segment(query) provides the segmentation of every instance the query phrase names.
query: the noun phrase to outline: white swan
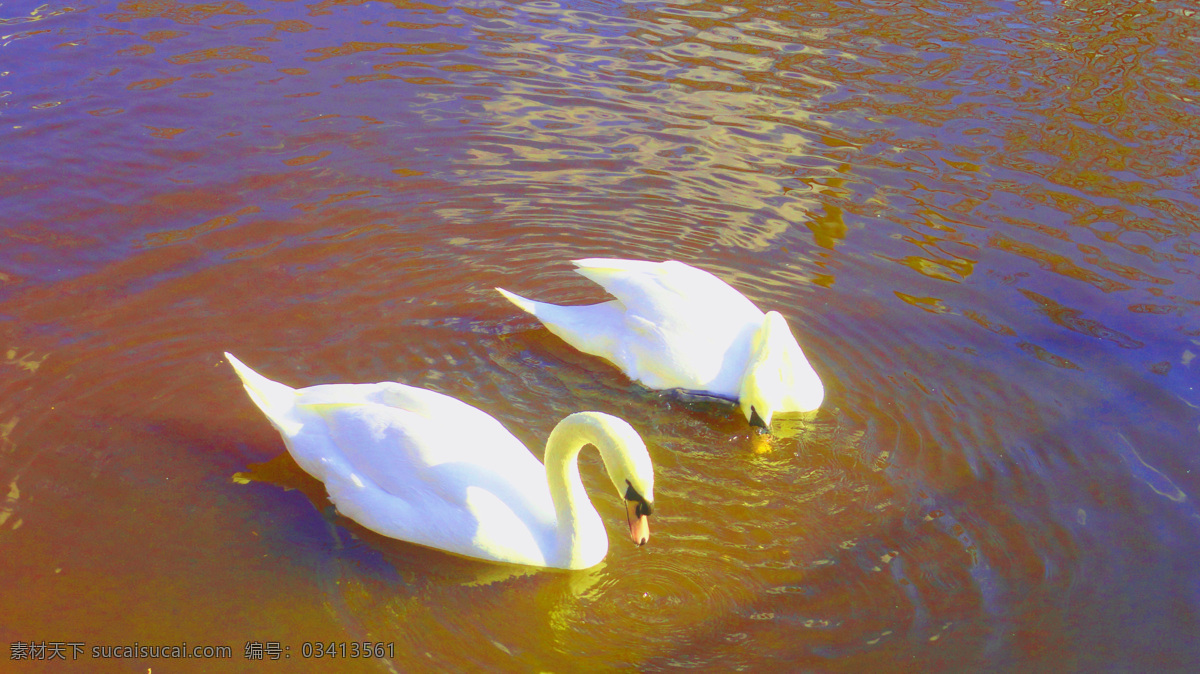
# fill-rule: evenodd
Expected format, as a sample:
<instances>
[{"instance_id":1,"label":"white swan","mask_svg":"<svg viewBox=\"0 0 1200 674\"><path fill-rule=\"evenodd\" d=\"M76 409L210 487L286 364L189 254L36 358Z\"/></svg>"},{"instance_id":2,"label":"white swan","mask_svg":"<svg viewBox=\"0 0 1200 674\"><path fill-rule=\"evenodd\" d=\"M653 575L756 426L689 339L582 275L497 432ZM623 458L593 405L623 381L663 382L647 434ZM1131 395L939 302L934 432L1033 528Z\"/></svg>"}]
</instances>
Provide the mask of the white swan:
<instances>
[{"instance_id":1,"label":"white swan","mask_svg":"<svg viewBox=\"0 0 1200 674\"><path fill-rule=\"evenodd\" d=\"M377 533L474 558L534 566L576 569L597 565L607 554L608 540L603 523L586 494L579 475L577 457L584 444L597 446L617 492L626 502L630 536L642 546L649 538L648 519L653 505L653 468L645 446L637 432L622 419L598 412L578 412L563 419L552 431L546 445L545 467L493 417L461 401L432 391L391 382L372 384L334 384L295 389L263 377L226 352L250 397L281 434L288 450L302 469L324 483L330 498L340 512Z\"/></svg>"},{"instance_id":2,"label":"white swan","mask_svg":"<svg viewBox=\"0 0 1200 674\"><path fill-rule=\"evenodd\" d=\"M495 289L517 306L538 318L550 331L581 351L610 360L630 377L653 389L684 389L736 400L749 422L756 426L769 429L774 413L817 410L825 396L821 380L807 360L783 316L774 311L763 313L746 297L713 274L677 261L655 262L614 259L573 260L578 273L595 282L618 299L599 304L583 306L559 306L529 300L500 288Z\"/></svg>"}]
</instances>

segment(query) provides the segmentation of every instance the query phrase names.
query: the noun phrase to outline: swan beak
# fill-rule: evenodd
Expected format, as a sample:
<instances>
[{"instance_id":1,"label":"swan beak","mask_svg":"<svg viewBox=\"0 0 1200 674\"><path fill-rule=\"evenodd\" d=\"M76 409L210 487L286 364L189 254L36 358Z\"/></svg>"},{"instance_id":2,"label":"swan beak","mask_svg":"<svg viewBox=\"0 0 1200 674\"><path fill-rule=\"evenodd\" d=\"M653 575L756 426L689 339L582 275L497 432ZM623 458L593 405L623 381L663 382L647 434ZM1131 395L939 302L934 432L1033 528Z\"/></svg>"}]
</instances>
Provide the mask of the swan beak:
<instances>
[{"instance_id":1,"label":"swan beak","mask_svg":"<svg viewBox=\"0 0 1200 674\"><path fill-rule=\"evenodd\" d=\"M748 423L760 433L769 433L770 431L769 426L758 413L756 409L751 405L751 415Z\"/></svg>"},{"instance_id":2,"label":"swan beak","mask_svg":"<svg viewBox=\"0 0 1200 674\"><path fill-rule=\"evenodd\" d=\"M631 539L638 546L644 545L648 541L650 533L647 515L639 513L639 509L643 506L640 502L632 500L626 500L627 514L627 520L629 527Z\"/></svg>"}]
</instances>

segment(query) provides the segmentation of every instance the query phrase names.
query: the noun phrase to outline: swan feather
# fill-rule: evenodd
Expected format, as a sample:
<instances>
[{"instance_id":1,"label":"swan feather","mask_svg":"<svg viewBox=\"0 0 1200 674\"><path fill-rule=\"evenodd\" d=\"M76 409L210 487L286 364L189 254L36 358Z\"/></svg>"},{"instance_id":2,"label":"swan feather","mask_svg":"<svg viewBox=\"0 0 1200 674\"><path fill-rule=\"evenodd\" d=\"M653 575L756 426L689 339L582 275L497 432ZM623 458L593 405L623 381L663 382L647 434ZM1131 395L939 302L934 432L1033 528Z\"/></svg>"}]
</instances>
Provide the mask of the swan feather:
<instances>
[{"instance_id":1,"label":"swan feather","mask_svg":"<svg viewBox=\"0 0 1200 674\"><path fill-rule=\"evenodd\" d=\"M711 273L677 261L654 262L637 260L591 258L572 261L577 271L617 299L595 305L563 306L533 301L497 287L501 294L527 313L534 315L553 333L581 351L609 360L631 378L653 389L681 389L740 401L749 420L759 415L768 425L774 412L806 412L818 408L824 396L823 385L782 317L775 311L770 318L739 291Z\"/></svg>"},{"instance_id":2,"label":"swan feather","mask_svg":"<svg viewBox=\"0 0 1200 674\"><path fill-rule=\"evenodd\" d=\"M379 534L490 561L579 569L599 562L607 551L607 536L597 514L583 494L576 469L564 488L570 494L555 498L547 481L550 470L492 416L451 396L394 382L319 385L297 390L261 376L231 355L226 354L251 398L280 433L289 452L304 470L322 482L338 511ZM618 493L633 479L646 499L653 499L653 474L644 445L634 430L618 418L591 412L570 416L558 425L578 426L581 418L591 420L601 429L617 428L608 448L601 436L568 434L565 441L576 446L554 452L560 461L572 461L585 442L597 443ZM585 501L562 508L555 500Z\"/></svg>"}]
</instances>

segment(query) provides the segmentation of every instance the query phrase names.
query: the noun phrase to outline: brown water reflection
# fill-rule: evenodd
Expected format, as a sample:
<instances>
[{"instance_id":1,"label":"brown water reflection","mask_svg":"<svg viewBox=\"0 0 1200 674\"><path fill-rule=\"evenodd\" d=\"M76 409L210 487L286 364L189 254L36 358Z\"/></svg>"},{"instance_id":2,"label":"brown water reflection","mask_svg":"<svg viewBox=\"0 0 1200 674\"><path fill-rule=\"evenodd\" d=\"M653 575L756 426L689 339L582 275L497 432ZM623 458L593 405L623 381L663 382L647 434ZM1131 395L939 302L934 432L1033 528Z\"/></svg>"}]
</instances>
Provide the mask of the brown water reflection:
<instances>
[{"instance_id":1,"label":"brown water reflection","mask_svg":"<svg viewBox=\"0 0 1200 674\"><path fill-rule=\"evenodd\" d=\"M13 671L103 670L562 671L1191 671L1199 661L1200 602L1197 421L1200 69L1194 8L1183 2L816 2L478 2L152 3L0 8L7 65L0 69L0 357L0 633ZM229 349L286 383L397 380L453 394L493 413L538 453L554 421L581 408L620 414L646 436L658 471L655 537L637 550L615 529L605 564L578 574L498 568L378 537L328 510L319 486L294 466L219 354ZM764 447L727 404L638 388L605 363L572 350L494 295L497 284L553 302L584 303L604 297L565 262L583 256L678 258L713 271L793 324L828 389L825 408ZM230 645L229 661L11 662L12 643ZM304 642L394 642L394 658L350 661L303 658ZM246 659L246 642L277 642L290 658L274 664ZM605 494L598 457L583 454L584 482ZM621 522L620 504L596 499L606 523Z\"/></svg>"}]
</instances>

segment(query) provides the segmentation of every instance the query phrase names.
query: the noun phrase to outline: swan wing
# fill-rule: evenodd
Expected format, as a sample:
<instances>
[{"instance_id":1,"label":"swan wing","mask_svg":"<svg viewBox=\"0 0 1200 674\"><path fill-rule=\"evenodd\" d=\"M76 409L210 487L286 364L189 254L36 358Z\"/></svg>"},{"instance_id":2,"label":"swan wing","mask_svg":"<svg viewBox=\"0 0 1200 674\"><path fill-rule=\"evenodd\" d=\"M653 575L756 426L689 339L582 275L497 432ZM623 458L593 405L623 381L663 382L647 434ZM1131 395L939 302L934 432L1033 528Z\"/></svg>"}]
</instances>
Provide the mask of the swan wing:
<instances>
[{"instance_id":1,"label":"swan wing","mask_svg":"<svg viewBox=\"0 0 1200 674\"><path fill-rule=\"evenodd\" d=\"M629 312L668 327L685 327L699 323L714 322L718 319L739 322L762 319L763 313L742 294L711 273L677 261L653 262L634 260L592 258L573 261L577 272L601 286L620 301Z\"/></svg>"},{"instance_id":2,"label":"swan wing","mask_svg":"<svg viewBox=\"0 0 1200 674\"><path fill-rule=\"evenodd\" d=\"M543 465L493 417L463 402L435 392L395 383L322 385L297 390L260 375L226 353L251 397L281 434L290 454L305 471L322 481L338 511L380 534L469 556L504 562L544 565L554 546L555 516Z\"/></svg>"},{"instance_id":3,"label":"swan wing","mask_svg":"<svg viewBox=\"0 0 1200 674\"><path fill-rule=\"evenodd\" d=\"M655 262L612 259L574 260L577 272L604 287L624 308L614 349L622 358L614 360L632 377L655 389L678 388L705 392L736 399L752 336L762 322L764 314L739 292L712 274L677 261Z\"/></svg>"},{"instance_id":4,"label":"swan wing","mask_svg":"<svg viewBox=\"0 0 1200 674\"><path fill-rule=\"evenodd\" d=\"M298 436L292 441L326 449L319 460L328 493L340 512L371 529L388 536L475 557L523 563L542 563L555 520L543 465L500 424L471 424L472 418L430 418L418 412L378 403L321 403L304 406L322 423L312 423L312 437Z\"/></svg>"},{"instance_id":5,"label":"swan wing","mask_svg":"<svg viewBox=\"0 0 1200 674\"><path fill-rule=\"evenodd\" d=\"M626 310L623 304L618 300L592 305L572 306L556 305L529 300L508 291L496 288L507 298L522 309L536 317L550 332L582 352L603 358L613 363L632 379L638 380L651 388L662 389L678 387L681 381L691 381L695 377L679 376L678 371L691 372L691 366L671 353L680 340L671 340L658 325Z\"/></svg>"},{"instance_id":6,"label":"swan wing","mask_svg":"<svg viewBox=\"0 0 1200 674\"><path fill-rule=\"evenodd\" d=\"M577 349L586 353L608 359L623 369L627 366L620 346L623 340L625 308L618 300L591 305L571 306L557 305L530 300L500 288L496 288L505 298L524 311L538 318L549 331Z\"/></svg>"},{"instance_id":7,"label":"swan wing","mask_svg":"<svg viewBox=\"0 0 1200 674\"><path fill-rule=\"evenodd\" d=\"M547 491L543 465L525 446L492 416L466 403L437 392L390 382L375 384L341 384L318 386L301 390L297 407L319 420L312 428L325 434L330 454L339 454L346 459L346 467L390 493L400 497L413 487L441 487L456 493L455 477L480 470L508 482L525 486L526 491ZM455 469L432 470L443 465L453 465Z\"/></svg>"},{"instance_id":8,"label":"swan wing","mask_svg":"<svg viewBox=\"0 0 1200 674\"><path fill-rule=\"evenodd\" d=\"M482 410L450 396L426 389L393 382L380 382L372 384L331 384L314 386L299 390L296 404L311 406L325 404L347 405L352 404L375 404L409 413L415 416L396 421L399 425L417 427L420 419L445 426L443 432L460 447L476 447L485 442L494 443L500 439L505 455L509 454L532 457L527 449L516 440L499 421ZM479 460L495 454L495 451L483 454Z\"/></svg>"}]
</instances>

